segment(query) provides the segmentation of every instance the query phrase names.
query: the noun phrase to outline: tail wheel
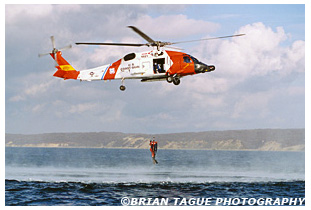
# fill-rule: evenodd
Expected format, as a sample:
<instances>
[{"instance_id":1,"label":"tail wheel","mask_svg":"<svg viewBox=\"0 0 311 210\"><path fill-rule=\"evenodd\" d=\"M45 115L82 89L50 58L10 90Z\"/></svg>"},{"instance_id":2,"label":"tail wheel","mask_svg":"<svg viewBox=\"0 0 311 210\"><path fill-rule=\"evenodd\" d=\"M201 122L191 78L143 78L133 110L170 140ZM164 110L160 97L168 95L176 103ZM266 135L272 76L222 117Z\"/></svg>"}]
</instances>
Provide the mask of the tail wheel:
<instances>
[{"instance_id":1,"label":"tail wheel","mask_svg":"<svg viewBox=\"0 0 311 210\"><path fill-rule=\"evenodd\" d=\"M179 85L180 83L180 78L176 77L174 77L173 76L172 81L174 85Z\"/></svg>"},{"instance_id":2,"label":"tail wheel","mask_svg":"<svg viewBox=\"0 0 311 210\"><path fill-rule=\"evenodd\" d=\"M121 85L120 88L121 91L125 91L126 87L123 85Z\"/></svg>"}]
</instances>

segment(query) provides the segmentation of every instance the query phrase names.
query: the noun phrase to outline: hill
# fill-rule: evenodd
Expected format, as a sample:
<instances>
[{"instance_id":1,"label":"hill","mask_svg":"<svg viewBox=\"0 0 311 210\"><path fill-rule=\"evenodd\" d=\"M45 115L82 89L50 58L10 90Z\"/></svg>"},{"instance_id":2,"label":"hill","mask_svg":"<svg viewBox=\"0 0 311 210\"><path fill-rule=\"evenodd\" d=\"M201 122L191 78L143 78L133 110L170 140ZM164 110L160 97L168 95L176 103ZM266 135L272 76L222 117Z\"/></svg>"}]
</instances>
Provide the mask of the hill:
<instances>
[{"instance_id":1,"label":"hill","mask_svg":"<svg viewBox=\"0 0 311 210\"><path fill-rule=\"evenodd\" d=\"M75 147L80 148L84 147L89 148L128 148L149 149L149 141L154 136L158 142L160 149L190 149L213 150L247 150L270 151L304 151L305 145L305 129L256 129L252 130L239 130L217 131L193 132L162 134L130 134L118 132L100 132L78 133L58 133L36 134L29 135L17 134L6 134L5 147Z\"/></svg>"}]
</instances>

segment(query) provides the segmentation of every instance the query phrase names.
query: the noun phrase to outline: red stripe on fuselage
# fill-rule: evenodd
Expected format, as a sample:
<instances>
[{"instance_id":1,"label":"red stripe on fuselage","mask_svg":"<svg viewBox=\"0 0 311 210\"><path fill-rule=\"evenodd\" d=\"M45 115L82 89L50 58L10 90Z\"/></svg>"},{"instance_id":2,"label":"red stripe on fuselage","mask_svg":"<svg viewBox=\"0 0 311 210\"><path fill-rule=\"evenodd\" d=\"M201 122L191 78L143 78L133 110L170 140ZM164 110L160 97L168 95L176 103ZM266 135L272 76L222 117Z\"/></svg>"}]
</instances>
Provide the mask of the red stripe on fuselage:
<instances>
[{"instance_id":1,"label":"red stripe on fuselage","mask_svg":"<svg viewBox=\"0 0 311 210\"><path fill-rule=\"evenodd\" d=\"M119 67L121 63L121 59L117 61L112 64L108 69L104 77L104 80L110 80L115 79L115 76Z\"/></svg>"},{"instance_id":2,"label":"red stripe on fuselage","mask_svg":"<svg viewBox=\"0 0 311 210\"><path fill-rule=\"evenodd\" d=\"M171 73L169 74L174 74L178 72L180 69L180 59L181 57L184 53L173 51L166 51L173 63L173 65L169 68L167 72Z\"/></svg>"}]
</instances>

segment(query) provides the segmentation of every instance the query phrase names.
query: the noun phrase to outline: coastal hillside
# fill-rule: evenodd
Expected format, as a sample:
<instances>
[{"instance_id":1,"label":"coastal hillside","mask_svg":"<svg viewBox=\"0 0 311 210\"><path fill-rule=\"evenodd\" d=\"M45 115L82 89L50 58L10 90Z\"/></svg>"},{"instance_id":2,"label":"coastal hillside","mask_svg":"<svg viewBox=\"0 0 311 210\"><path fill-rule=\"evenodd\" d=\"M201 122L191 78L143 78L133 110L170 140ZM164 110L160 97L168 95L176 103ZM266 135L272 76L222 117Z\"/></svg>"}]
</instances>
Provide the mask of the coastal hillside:
<instances>
[{"instance_id":1,"label":"coastal hillside","mask_svg":"<svg viewBox=\"0 0 311 210\"><path fill-rule=\"evenodd\" d=\"M213 150L246 150L269 151L304 151L305 147L305 129L255 129L253 130L239 130L217 131L193 132L162 134L132 134L117 132L100 132L78 133L58 133L36 134L29 135L17 134L6 134L5 143L5 147L58 147L63 148L67 147L86 148L124 148L149 149L149 141L153 136L158 142L160 149L190 149Z\"/></svg>"}]
</instances>

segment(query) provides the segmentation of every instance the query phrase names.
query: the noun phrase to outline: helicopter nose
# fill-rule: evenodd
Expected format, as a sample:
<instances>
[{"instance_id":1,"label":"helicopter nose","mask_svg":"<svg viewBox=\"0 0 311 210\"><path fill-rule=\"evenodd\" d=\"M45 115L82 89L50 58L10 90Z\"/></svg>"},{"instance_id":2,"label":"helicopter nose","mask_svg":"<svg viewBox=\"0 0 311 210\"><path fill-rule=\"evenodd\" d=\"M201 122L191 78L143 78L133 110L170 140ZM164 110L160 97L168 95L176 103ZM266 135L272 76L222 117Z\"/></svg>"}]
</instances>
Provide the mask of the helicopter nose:
<instances>
[{"instance_id":1,"label":"helicopter nose","mask_svg":"<svg viewBox=\"0 0 311 210\"><path fill-rule=\"evenodd\" d=\"M199 63L195 64L195 72L198 73L203 73L213 71L215 70L215 66L213 65L211 65L209 66L203 63Z\"/></svg>"}]
</instances>

